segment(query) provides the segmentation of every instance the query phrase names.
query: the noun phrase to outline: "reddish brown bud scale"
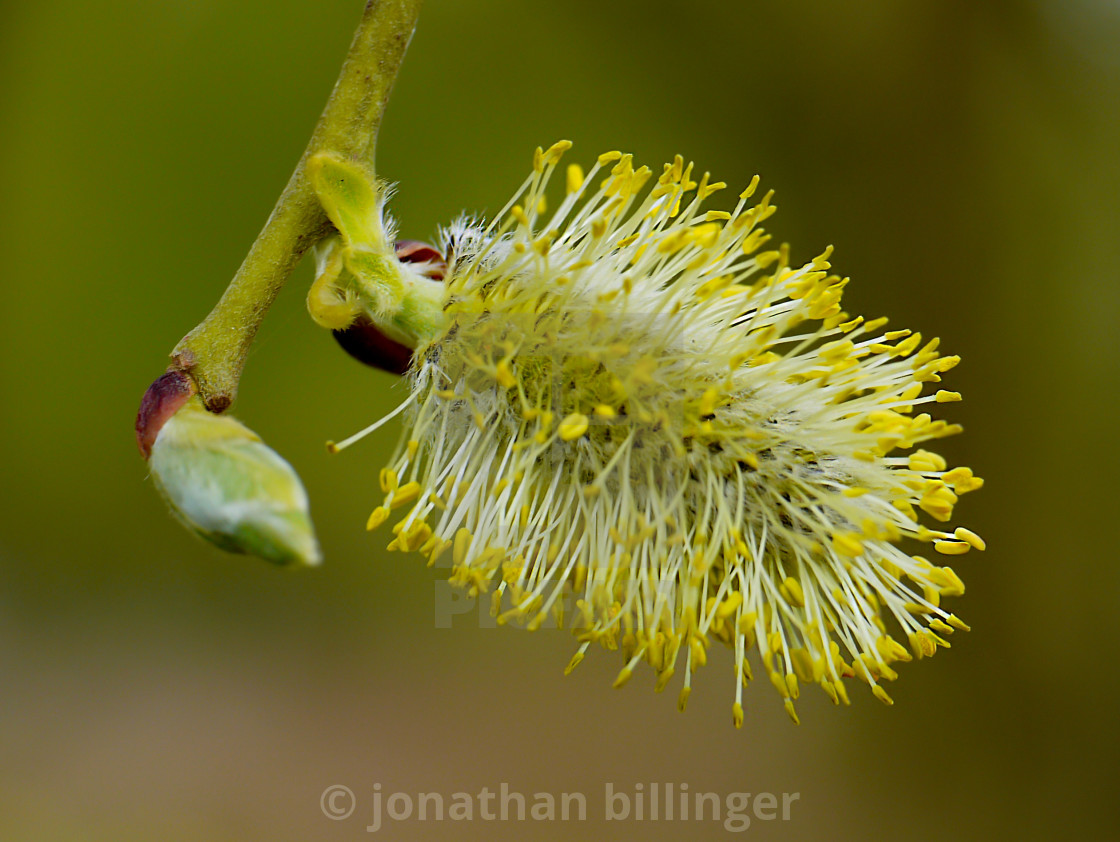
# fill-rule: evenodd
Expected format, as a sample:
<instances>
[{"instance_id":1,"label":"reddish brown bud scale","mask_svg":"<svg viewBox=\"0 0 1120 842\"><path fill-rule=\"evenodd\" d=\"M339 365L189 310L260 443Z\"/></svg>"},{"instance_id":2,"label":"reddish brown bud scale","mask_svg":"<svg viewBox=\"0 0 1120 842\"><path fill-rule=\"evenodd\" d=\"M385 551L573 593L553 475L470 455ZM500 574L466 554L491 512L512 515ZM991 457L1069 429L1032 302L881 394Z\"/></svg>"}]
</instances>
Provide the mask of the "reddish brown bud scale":
<instances>
[{"instance_id":1,"label":"reddish brown bud scale","mask_svg":"<svg viewBox=\"0 0 1120 842\"><path fill-rule=\"evenodd\" d=\"M362 363L396 374L403 374L411 364L412 350L381 333L367 317L361 316L345 330L331 331L340 346L352 357Z\"/></svg>"},{"instance_id":2,"label":"reddish brown bud scale","mask_svg":"<svg viewBox=\"0 0 1120 842\"><path fill-rule=\"evenodd\" d=\"M360 317L345 330L332 331L333 336L341 347L351 356L362 363L399 375L406 372L411 363L412 349L384 335L368 318ZM443 281L447 271L447 263L442 253L432 245L412 240L400 240L395 243L396 256L402 263L427 264L419 271L423 276L433 280Z\"/></svg>"},{"instance_id":3,"label":"reddish brown bud scale","mask_svg":"<svg viewBox=\"0 0 1120 842\"><path fill-rule=\"evenodd\" d=\"M409 240L395 241L396 258L403 263L426 263L431 264L420 274L433 280L443 280L447 270L447 263L444 255L433 246L419 241Z\"/></svg>"},{"instance_id":4,"label":"reddish brown bud scale","mask_svg":"<svg viewBox=\"0 0 1120 842\"><path fill-rule=\"evenodd\" d=\"M135 429L138 448L145 459L149 458L152 447L160 431L169 418L173 416L196 391L195 383L185 371L174 370L163 374L153 382L144 395L136 418Z\"/></svg>"}]
</instances>

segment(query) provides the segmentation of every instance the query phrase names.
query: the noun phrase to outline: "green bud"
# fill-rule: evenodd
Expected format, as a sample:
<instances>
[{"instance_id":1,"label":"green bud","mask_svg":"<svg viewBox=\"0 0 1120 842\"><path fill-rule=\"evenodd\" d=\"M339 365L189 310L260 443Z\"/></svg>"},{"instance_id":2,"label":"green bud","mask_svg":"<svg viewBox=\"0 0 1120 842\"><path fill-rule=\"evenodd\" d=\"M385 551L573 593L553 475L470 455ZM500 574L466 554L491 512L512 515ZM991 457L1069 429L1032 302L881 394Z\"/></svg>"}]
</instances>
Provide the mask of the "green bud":
<instances>
[{"instance_id":1,"label":"green bud","mask_svg":"<svg viewBox=\"0 0 1120 842\"><path fill-rule=\"evenodd\" d=\"M409 254L402 255L391 238L392 224L383 213L386 189L364 165L323 151L308 159L307 176L322 206L340 235L321 242L316 249L317 276L308 297L308 308L315 322L334 331L345 331L363 317L391 341L411 350L422 346L446 329L445 304L448 292L442 281L447 264L434 248L427 251L439 259L438 278L434 273L438 265L428 261L414 261Z\"/></svg>"},{"instance_id":2,"label":"green bud","mask_svg":"<svg viewBox=\"0 0 1120 842\"><path fill-rule=\"evenodd\" d=\"M311 157L307 165L307 174L323 208L347 245L364 247L376 253L391 255L394 249L386 234L383 211L386 188L375 177L370 169L355 161L345 159L331 153L321 152Z\"/></svg>"},{"instance_id":3,"label":"green bud","mask_svg":"<svg viewBox=\"0 0 1120 842\"><path fill-rule=\"evenodd\" d=\"M152 478L176 516L192 531L227 551L252 555L280 564L296 562L316 566L322 559L309 514L307 495L294 469L256 434L232 417L207 412L198 396L191 397L162 425L153 443L149 461Z\"/></svg>"}]
</instances>

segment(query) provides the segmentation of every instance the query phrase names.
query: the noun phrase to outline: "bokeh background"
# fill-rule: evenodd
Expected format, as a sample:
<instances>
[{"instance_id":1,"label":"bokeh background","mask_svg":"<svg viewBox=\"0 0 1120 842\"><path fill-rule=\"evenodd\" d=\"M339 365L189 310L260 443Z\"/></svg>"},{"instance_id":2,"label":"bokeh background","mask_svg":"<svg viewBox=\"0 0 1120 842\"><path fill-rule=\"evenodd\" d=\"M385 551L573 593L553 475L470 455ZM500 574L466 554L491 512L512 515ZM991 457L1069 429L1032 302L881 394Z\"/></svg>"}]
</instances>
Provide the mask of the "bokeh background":
<instances>
[{"instance_id":1,"label":"bokeh background","mask_svg":"<svg viewBox=\"0 0 1120 842\"><path fill-rule=\"evenodd\" d=\"M1116 615L1120 569L1115 557L1120 278L1120 4L1106 0L783 2L428 0L380 137L379 173L400 183L394 210L406 235L423 238L465 209L496 212L527 171L533 147L570 137L575 161L618 147L655 166L679 151L735 186L759 171L782 209L769 225L804 260L834 242L834 267L851 276L850 307L925 331L966 360L947 383L967 399L944 410L968 429L945 450L989 480L957 510L990 544L957 565L970 590L953 608L975 628L934 660L904 667L889 710L859 691L851 708L834 709L818 691L802 696L800 728L790 724L770 687L749 690L744 730L730 727L730 658L721 651L699 675L687 715L676 713L675 690L656 696L646 674L615 692L616 656L596 652L568 679L561 671L575 645L566 633L484 629L470 613L437 629L433 601L440 573L382 549L384 538L364 533L381 458L398 434L393 425L342 456L328 457L322 444L365 425L398 400L399 384L346 358L303 312L310 267L302 265L270 315L246 369L236 413L295 464L307 484L327 561L318 571L289 571L217 552L178 529L157 499L131 436L136 403L176 340L208 312L267 216L325 101L361 10L357 0L5 2L0 7L0 659L0 838L7 840L292 840L366 838L372 792L475 791L505 782L520 792L587 792L587 824L403 823L380 832L393 839L720 838L718 823L602 823L603 784L688 783L693 791L800 792L790 823L755 823L748 833L759 839L1042 839L1113 834L1119 817ZM323 818L319 794L334 783L351 787L360 805L346 822Z\"/></svg>"}]
</instances>

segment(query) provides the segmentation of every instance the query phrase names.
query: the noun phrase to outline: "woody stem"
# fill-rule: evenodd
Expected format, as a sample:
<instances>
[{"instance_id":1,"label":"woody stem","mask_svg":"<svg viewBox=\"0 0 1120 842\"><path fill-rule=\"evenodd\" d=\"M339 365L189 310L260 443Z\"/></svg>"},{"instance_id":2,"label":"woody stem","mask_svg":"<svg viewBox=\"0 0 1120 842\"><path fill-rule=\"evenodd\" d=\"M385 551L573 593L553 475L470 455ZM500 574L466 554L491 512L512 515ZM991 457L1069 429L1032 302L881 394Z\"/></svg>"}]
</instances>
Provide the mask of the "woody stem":
<instances>
[{"instance_id":1,"label":"woody stem","mask_svg":"<svg viewBox=\"0 0 1120 842\"><path fill-rule=\"evenodd\" d=\"M372 169L378 129L393 85L416 24L422 0L369 0L334 88L309 143L270 216L230 284L208 316L179 342L173 351L171 369L187 373L193 381L207 409L221 413L233 402L248 350L267 311L283 285L307 250L335 230L320 204L306 174L307 159L320 152L330 152L343 157L365 161Z\"/></svg>"}]
</instances>

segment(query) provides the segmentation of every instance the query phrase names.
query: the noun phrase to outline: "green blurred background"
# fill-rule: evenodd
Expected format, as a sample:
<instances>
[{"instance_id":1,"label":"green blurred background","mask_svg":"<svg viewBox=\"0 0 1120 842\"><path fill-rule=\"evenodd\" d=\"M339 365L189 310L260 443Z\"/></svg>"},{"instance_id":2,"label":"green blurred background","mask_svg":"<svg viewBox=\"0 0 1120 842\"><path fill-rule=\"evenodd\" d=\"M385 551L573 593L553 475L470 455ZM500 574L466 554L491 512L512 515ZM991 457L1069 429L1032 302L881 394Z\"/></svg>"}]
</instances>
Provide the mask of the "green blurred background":
<instances>
[{"instance_id":1,"label":"green blurred background","mask_svg":"<svg viewBox=\"0 0 1120 842\"><path fill-rule=\"evenodd\" d=\"M330 89L361 8L356 0L5 2L0 8L0 284L0 489L0 840L291 840L364 838L373 783L389 791L585 791L592 815L586 824L408 823L383 829L383 839L718 838L718 823L601 823L603 786L666 780L702 791L801 792L790 823L755 823L748 833L759 839L1045 838L1114 833L1119 814L1115 614L1120 585L1109 522L1116 522L1120 220L1120 4L1100 1L751 2L428 0L380 138L379 173L400 183L393 207L406 236L424 238L463 210L496 211L527 172L533 147L570 137L575 161L618 147L655 166L679 151L735 186L759 171L782 209L769 226L804 260L834 242L836 270L853 276L849 308L936 336L965 360L946 384L967 398L944 413L968 429L945 450L989 480L957 510L990 544L956 564L970 591L952 607L975 628L934 660L904 667L889 710L862 691L842 710L807 692L794 728L769 686L750 689L744 730L732 730L730 657L723 651L698 675L688 714L675 712L675 690L657 697L647 674L614 692L617 656L596 652L568 679L561 671L575 645L566 633L484 629L468 614L450 630L434 627L436 572L383 549L361 526L379 496L374 473L398 432L394 424L344 455L328 458L322 443L360 428L398 401L399 384L346 358L302 309L311 267L303 264L271 313L246 369L236 413L296 465L308 486L327 564L315 571L284 571L204 547L174 524L153 492L130 432L138 399L177 339L207 313L253 240L296 161ZM345 822L324 819L318 797L332 783L353 788L359 811Z\"/></svg>"}]
</instances>

